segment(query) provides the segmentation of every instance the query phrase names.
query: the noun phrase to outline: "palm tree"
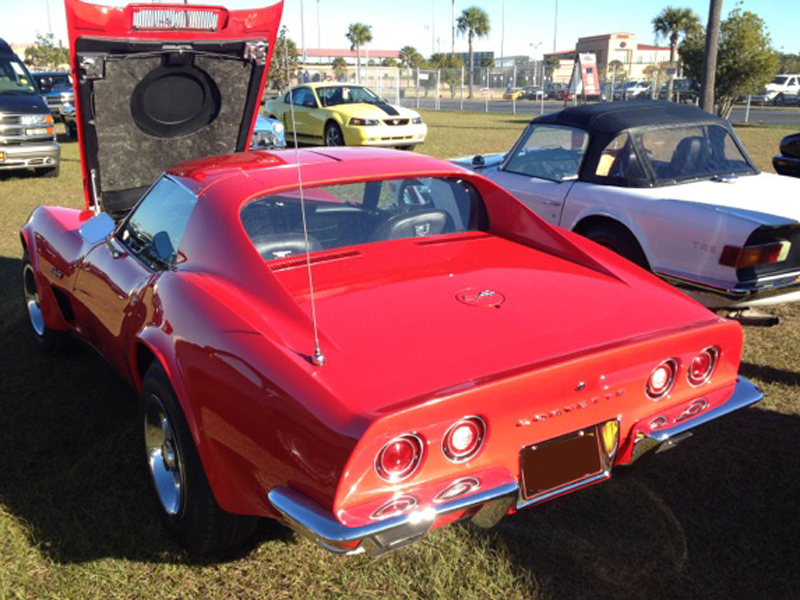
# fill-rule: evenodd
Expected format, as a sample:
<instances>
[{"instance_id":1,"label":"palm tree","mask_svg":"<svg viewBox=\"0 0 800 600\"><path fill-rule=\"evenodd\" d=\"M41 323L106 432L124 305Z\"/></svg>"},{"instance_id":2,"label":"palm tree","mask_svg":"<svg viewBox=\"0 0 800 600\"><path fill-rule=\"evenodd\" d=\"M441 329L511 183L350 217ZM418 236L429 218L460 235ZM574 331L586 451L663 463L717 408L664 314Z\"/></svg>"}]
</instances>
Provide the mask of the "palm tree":
<instances>
[{"instance_id":1,"label":"palm tree","mask_svg":"<svg viewBox=\"0 0 800 600\"><path fill-rule=\"evenodd\" d=\"M656 35L669 39L670 49L670 65L675 67L676 56L676 52L679 40L681 34L685 34L701 28L701 23L699 18L690 8L677 8L668 6L652 20L653 30ZM667 99L672 100L673 84L673 78L668 79Z\"/></svg>"},{"instance_id":2,"label":"palm tree","mask_svg":"<svg viewBox=\"0 0 800 600\"><path fill-rule=\"evenodd\" d=\"M489 17L486 11L476 6L473 6L463 10L456 21L458 32L462 35L467 35L469 56L469 98L473 99L474 64L473 43L475 36L480 38L487 36L490 30Z\"/></svg>"},{"instance_id":3,"label":"palm tree","mask_svg":"<svg viewBox=\"0 0 800 600\"><path fill-rule=\"evenodd\" d=\"M419 66L422 61L422 57L415 47L408 45L400 49L400 60L402 64L410 68L415 68Z\"/></svg>"},{"instance_id":4,"label":"palm tree","mask_svg":"<svg viewBox=\"0 0 800 600\"><path fill-rule=\"evenodd\" d=\"M351 23L346 36L351 43L350 50L357 50L357 62L356 81L360 83L360 50L361 46L371 41L372 41L371 26L361 23Z\"/></svg>"}]
</instances>

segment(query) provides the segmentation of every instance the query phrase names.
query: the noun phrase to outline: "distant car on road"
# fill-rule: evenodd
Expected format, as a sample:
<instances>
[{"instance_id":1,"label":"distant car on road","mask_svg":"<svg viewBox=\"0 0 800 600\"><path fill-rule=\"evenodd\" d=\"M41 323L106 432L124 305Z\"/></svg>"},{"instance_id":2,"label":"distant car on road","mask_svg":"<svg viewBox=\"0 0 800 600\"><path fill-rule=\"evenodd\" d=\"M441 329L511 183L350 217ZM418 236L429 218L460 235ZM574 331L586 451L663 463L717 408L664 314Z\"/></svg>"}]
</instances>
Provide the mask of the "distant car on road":
<instances>
[{"instance_id":1,"label":"distant car on road","mask_svg":"<svg viewBox=\"0 0 800 600\"><path fill-rule=\"evenodd\" d=\"M781 74L775 76L772 82L766 85L762 93L752 96L752 101L764 104L772 104L778 106L790 104L797 104L800 91L800 74Z\"/></svg>"},{"instance_id":2,"label":"distant car on road","mask_svg":"<svg viewBox=\"0 0 800 600\"><path fill-rule=\"evenodd\" d=\"M651 86L649 82L644 80L627 81L623 86L614 92L614 100L641 100L650 98Z\"/></svg>"},{"instance_id":3,"label":"distant car on road","mask_svg":"<svg viewBox=\"0 0 800 600\"><path fill-rule=\"evenodd\" d=\"M626 103L586 104L534 119L508 153L455 160L457 164L473 168L508 191L550 223L584 235L649 270L711 308L764 325L776 321L768 315L756 317L742 310L800 299L800 181L758 171L728 122L692 106L652 100Z\"/></svg>"},{"instance_id":4,"label":"distant car on road","mask_svg":"<svg viewBox=\"0 0 800 600\"><path fill-rule=\"evenodd\" d=\"M513 100L520 99L524 95L525 91L523 88L513 88L508 90L504 93L502 98L505 100Z\"/></svg>"},{"instance_id":5,"label":"distant car on road","mask_svg":"<svg viewBox=\"0 0 800 600\"><path fill-rule=\"evenodd\" d=\"M658 98L661 100L671 100L676 102L697 103L699 92L699 86L687 78L675 78L673 81L673 98L667 98L668 84L664 83L659 91Z\"/></svg>"},{"instance_id":6,"label":"distant car on road","mask_svg":"<svg viewBox=\"0 0 800 600\"><path fill-rule=\"evenodd\" d=\"M781 174L796 177L800 177L800 133L796 133L783 138L780 144L780 155L773 157L773 165L776 171Z\"/></svg>"}]
</instances>

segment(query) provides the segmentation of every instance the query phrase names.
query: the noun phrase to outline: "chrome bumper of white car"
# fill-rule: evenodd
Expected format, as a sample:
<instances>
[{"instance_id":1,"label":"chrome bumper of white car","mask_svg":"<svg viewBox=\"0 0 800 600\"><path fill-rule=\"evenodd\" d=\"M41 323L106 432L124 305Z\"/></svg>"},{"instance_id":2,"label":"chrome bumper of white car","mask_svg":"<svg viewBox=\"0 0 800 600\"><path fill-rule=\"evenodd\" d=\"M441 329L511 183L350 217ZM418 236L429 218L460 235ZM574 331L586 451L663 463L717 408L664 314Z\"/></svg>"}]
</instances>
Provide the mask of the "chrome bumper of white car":
<instances>
[{"instance_id":1,"label":"chrome bumper of white car","mask_svg":"<svg viewBox=\"0 0 800 600\"><path fill-rule=\"evenodd\" d=\"M752 283L745 283L730 287L713 283L700 282L664 273L655 273L661 278L683 291L704 305L710 308L718 308L739 309L800 301L800 271L778 275Z\"/></svg>"},{"instance_id":2,"label":"chrome bumper of white car","mask_svg":"<svg viewBox=\"0 0 800 600\"><path fill-rule=\"evenodd\" d=\"M521 500L519 487L516 480L439 504L416 508L410 512L356 527L349 527L339 522L333 514L299 492L286 488L276 488L268 493L269 500L289 527L328 550L340 554L354 554L364 552L376 556L414 542L425 534L439 517L466 509L481 508L473 518L491 524L500 520L516 500L518 509L545 501L550 495L533 501ZM746 379L739 377L731 397L724 403L706 413L702 413L671 428L644 434L636 441L629 465L651 451L664 447L669 448L695 428L708 422L758 402L763 396L762 390ZM594 481L587 481L574 489L588 485ZM572 490L561 489L557 496Z\"/></svg>"}]
</instances>

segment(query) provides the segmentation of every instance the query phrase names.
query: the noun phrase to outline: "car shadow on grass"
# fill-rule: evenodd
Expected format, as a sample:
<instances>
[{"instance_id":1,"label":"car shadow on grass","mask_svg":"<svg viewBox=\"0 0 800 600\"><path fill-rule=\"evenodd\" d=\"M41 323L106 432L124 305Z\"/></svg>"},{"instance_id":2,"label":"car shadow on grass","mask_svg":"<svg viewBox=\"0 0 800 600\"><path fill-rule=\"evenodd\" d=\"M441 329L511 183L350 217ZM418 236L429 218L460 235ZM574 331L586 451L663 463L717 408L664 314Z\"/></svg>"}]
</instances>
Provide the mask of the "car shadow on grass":
<instances>
[{"instance_id":1,"label":"car shadow on grass","mask_svg":"<svg viewBox=\"0 0 800 600\"><path fill-rule=\"evenodd\" d=\"M800 418L754 407L700 428L692 438L633 467L623 476L507 518L488 536L517 568L534 576L541 585L543 597L566 598L795 598L800 597L800 460L796 444L800 436ZM484 535L468 528L475 535Z\"/></svg>"},{"instance_id":2,"label":"car shadow on grass","mask_svg":"<svg viewBox=\"0 0 800 600\"><path fill-rule=\"evenodd\" d=\"M29 543L43 555L58 563L81 563L109 557L155 562L189 563L187 555L167 536L157 516L154 497L149 490L140 430L136 395L102 359L76 342L64 355L43 354L34 344L21 297L21 260L4 257L0 258L0 301L4 318L0 332L0 364L4 365L0 386L0 440L0 499L6 511L23 524ZM264 523L250 546L221 560L237 558L265 540L291 537L287 530Z\"/></svg>"}]
</instances>

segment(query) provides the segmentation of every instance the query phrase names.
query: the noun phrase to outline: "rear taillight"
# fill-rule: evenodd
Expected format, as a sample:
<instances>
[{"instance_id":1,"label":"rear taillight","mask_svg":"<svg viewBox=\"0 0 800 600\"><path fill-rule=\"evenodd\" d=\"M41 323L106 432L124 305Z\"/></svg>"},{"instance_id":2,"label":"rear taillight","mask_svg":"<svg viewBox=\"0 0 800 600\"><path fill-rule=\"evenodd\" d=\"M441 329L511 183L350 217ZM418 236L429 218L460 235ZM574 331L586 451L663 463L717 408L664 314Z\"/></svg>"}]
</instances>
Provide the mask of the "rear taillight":
<instances>
[{"instance_id":1,"label":"rear taillight","mask_svg":"<svg viewBox=\"0 0 800 600\"><path fill-rule=\"evenodd\" d=\"M413 434L404 434L388 442L380 451L376 457L375 464L375 469L380 478L388 482L397 482L405 479L412 475L421 463L423 451L423 444L420 438Z\"/></svg>"},{"instance_id":2,"label":"rear taillight","mask_svg":"<svg viewBox=\"0 0 800 600\"><path fill-rule=\"evenodd\" d=\"M464 462L475 456L482 448L486 432L485 422L478 416L469 416L461 419L449 427L442 440L442 451L446 458L453 462Z\"/></svg>"},{"instance_id":3,"label":"rear taillight","mask_svg":"<svg viewBox=\"0 0 800 600\"><path fill-rule=\"evenodd\" d=\"M659 364L651 373L647 381L645 390L648 397L652 400L659 400L669 393L675 381L678 368L678 362L674 359L668 359Z\"/></svg>"},{"instance_id":4,"label":"rear taillight","mask_svg":"<svg viewBox=\"0 0 800 600\"><path fill-rule=\"evenodd\" d=\"M772 243L760 245L741 247L726 245L723 250L719 260L719 264L736 268L740 268L751 267L763 264L776 263L786 260L792 244L786 240Z\"/></svg>"},{"instance_id":5,"label":"rear taillight","mask_svg":"<svg viewBox=\"0 0 800 600\"><path fill-rule=\"evenodd\" d=\"M688 382L695 387L699 386L707 382L711 377L716 366L720 350L716 347L707 347L690 362L687 373Z\"/></svg>"}]
</instances>

